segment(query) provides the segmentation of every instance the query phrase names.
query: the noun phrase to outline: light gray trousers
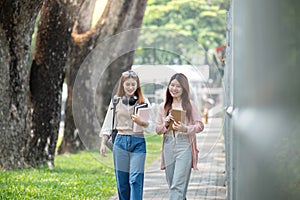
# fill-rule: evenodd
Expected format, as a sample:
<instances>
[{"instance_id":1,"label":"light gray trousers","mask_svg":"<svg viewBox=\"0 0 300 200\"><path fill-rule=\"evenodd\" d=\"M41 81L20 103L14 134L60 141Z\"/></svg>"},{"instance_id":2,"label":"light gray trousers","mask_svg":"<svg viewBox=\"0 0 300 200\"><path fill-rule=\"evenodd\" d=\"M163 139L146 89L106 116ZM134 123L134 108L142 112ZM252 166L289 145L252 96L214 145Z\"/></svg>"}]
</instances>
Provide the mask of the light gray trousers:
<instances>
[{"instance_id":1,"label":"light gray trousers","mask_svg":"<svg viewBox=\"0 0 300 200\"><path fill-rule=\"evenodd\" d=\"M186 194L189 181L191 173L192 159L192 154L189 141L189 137L187 135L179 134L174 137L169 134L167 134L164 141L164 157L166 169L165 170L166 178L169 188L169 200L183 200L186 198Z\"/></svg>"}]
</instances>

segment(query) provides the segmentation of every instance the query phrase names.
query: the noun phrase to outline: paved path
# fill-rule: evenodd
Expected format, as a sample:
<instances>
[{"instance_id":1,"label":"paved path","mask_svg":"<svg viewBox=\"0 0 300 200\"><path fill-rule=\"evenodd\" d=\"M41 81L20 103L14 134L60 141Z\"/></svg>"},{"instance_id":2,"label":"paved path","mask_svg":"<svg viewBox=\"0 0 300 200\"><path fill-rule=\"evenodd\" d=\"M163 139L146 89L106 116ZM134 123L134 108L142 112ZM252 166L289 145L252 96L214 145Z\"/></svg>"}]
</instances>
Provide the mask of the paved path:
<instances>
[{"instance_id":1,"label":"paved path","mask_svg":"<svg viewBox=\"0 0 300 200\"><path fill-rule=\"evenodd\" d=\"M226 200L225 171L225 163L224 142L222 133L223 123L222 119L217 118L210 119L203 132L197 136L198 147L200 151L198 165L199 170L192 170L192 172L187 194L187 200L211 200L215 199L220 200ZM148 167L145 172L144 195L144 200L168 200L168 189L165 177L164 171L160 169L160 160L158 160ZM118 200L117 196L113 196L109 200Z\"/></svg>"}]
</instances>

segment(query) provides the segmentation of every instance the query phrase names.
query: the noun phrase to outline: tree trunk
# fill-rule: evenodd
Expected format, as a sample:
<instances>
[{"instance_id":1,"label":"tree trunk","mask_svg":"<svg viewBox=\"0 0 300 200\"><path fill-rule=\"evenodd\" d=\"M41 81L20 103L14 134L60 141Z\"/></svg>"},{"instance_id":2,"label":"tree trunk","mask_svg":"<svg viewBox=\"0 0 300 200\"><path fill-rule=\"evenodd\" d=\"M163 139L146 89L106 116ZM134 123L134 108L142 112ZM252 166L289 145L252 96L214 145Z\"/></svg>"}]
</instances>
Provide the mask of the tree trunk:
<instances>
[{"instance_id":1,"label":"tree trunk","mask_svg":"<svg viewBox=\"0 0 300 200\"><path fill-rule=\"evenodd\" d=\"M70 55L70 59L69 66L73 66L67 76L73 80L68 86L68 90L73 91L72 87L77 76L78 85L82 86L80 92L74 94L78 101L75 102L69 95L66 111L67 119L74 119L74 107L81 108L76 120L76 129L73 121L66 121L65 134L72 136L78 131L80 137L75 138L64 137L65 146L72 148L76 148L70 143L76 143L89 149L99 148L99 138L98 136L99 130L96 125L99 121L101 125L115 85L119 78L122 71L130 69L133 61L133 52L129 52L116 59L104 72L101 78L101 86L97 103L97 109L99 112L98 119L95 118L94 111L88 108L94 109L95 91L96 86L91 79L94 69L87 65L85 69L80 69L84 60L88 55L97 45L101 46L101 42L115 35L124 31L141 27L143 17L147 0L134 0L130 1L122 0L112 0L107 3L105 11L94 29L84 30L78 29L80 22L74 27L72 35L73 37L72 51ZM134 49L137 45L137 35L131 35L132 38L124 37L111 49L110 56L118 55L123 46L128 45L129 49ZM67 150L73 153L76 149L71 150ZM69 108L73 104L73 111ZM108 49L104 49L103 51L109 51ZM82 108L78 104L84 105ZM61 150L61 152L65 152L66 150ZM101 53L106 54L106 52ZM79 77L84 77L80 79Z\"/></svg>"},{"instance_id":2,"label":"tree trunk","mask_svg":"<svg viewBox=\"0 0 300 200\"><path fill-rule=\"evenodd\" d=\"M74 43L72 43L70 49L69 60L67 64L67 73L66 77L68 88L68 95L66 103L65 113L65 123L63 140L59 148L58 152L59 154L68 153L74 153L85 149L85 148L80 139L78 134L78 130L76 129L72 113L72 99L73 87L77 72L76 67L73 63L82 63L83 59L77 51L81 51L81 48L85 48L85 46L79 47L78 48L74 47ZM78 32L82 33L91 28L94 8L96 1L94 0L89 0L84 3L80 9L81 11L78 16L76 26Z\"/></svg>"},{"instance_id":3,"label":"tree trunk","mask_svg":"<svg viewBox=\"0 0 300 200\"><path fill-rule=\"evenodd\" d=\"M22 0L9 0L0 2L0 66L1 70L0 77L0 147L0 169L11 169L24 168L31 163L26 163L24 154L27 139L29 134L30 126L29 97L28 98L29 88L29 73L28 60L30 52L31 39L33 32L36 17L42 4L42 0L20 1Z\"/></svg>"},{"instance_id":4,"label":"tree trunk","mask_svg":"<svg viewBox=\"0 0 300 200\"><path fill-rule=\"evenodd\" d=\"M76 3L61 1L46 0L44 3L41 11L36 44L31 71L30 82L33 115L32 118L32 130L27 155L27 159L34 162L35 166L43 165L47 163L50 168L53 168L56 145L58 136L61 112L61 100L62 86L64 81L67 56L70 45L71 31L75 20L75 16L79 10L81 2Z\"/></svg>"}]
</instances>

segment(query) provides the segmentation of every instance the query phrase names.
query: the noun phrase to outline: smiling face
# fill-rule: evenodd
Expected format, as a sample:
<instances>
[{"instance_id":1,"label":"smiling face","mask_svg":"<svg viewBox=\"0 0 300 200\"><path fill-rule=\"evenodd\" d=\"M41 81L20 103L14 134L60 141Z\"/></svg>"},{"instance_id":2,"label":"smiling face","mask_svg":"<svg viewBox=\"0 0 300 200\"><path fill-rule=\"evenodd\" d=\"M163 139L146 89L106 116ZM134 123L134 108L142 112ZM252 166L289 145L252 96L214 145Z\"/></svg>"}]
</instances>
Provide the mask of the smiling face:
<instances>
[{"instance_id":1,"label":"smiling face","mask_svg":"<svg viewBox=\"0 0 300 200\"><path fill-rule=\"evenodd\" d=\"M123 86L125 94L128 97L133 96L135 92L137 89L137 81L135 79L131 78L127 78L123 83Z\"/></svg>"},{"instance_id":2,"label":"smiling face","mask_svg":"<svg viewBox=\"0 0 300 200\"><path fill-rule=\"evenodd\" d=\"M175 79L171 81L169 85L169 91L172 97L175 98L180 98L182 96L183 90L181 85L178 80Z\"/></svg>"}]
</instances>

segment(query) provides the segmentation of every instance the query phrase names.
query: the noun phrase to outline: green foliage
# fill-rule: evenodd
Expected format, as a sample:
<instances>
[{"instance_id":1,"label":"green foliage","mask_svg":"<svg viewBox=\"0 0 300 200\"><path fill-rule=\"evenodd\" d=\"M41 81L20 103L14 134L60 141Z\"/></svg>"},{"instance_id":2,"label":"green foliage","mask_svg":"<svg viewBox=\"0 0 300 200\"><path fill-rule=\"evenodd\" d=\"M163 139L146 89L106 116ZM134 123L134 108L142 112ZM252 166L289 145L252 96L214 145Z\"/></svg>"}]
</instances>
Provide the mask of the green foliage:
<instances>
[{"instance_id":1,"label":"green foliage","mask_svg":"<svg viewBox=\"0 0 300 200\"><path fill-rule=\"evenodd\" d=\"M113 170L98 162L92 157L90 153L87 152L68 156L67 155L57 156L55 161L56 167L54 170L44 169L32 169L2 172L0 176L1 180L0 184L1 190L1 194L0 199L107 199L107 197L112 195L115 191L115 184Z\"/></svg>"},{"instance_id":2,"label":"green foliage","mask_svg":"<svg viewBox=\"0 0 300 200\"><path fill-rule=\"evenodd\" d=\"M182 44L178 48L183 49L183 51L191 57L186 60L196 60L197 64L203 64L203 57L209 49L213 49L225 44L226 38L226 13L229 7L229 0L222 0L206 1L171 0L150 0L147 5L143 22L143 28L148 28L153 29L153 31L143 30L139 40L140 46L149 46L158 49L172 49L169 45L167 41L178 39L178 34L190 38L201 45L204 52L195 52L194 45ZM168 52L156 50L149 51L149 49L145 50L140 50L136 52L136 63L141 64L161 64L165 62L164 64L187 64L187 61L183 59L178 55L171 55L167 60L160 59L160 57L167 57L162 54L172 54Z\"/></svg>"},{"instance_id":3,"label":"green foliage","mask_svg":"<svg viewBox=\"0 0 300 200\"><path fill-rule=\"evenodd\" d=\"M145 137L147 146L146 163L146 167L150 164L152 163L160 157L161 155L162 141L162 137L158 135L155 133L151 134L145 134Z\"/></svg>"},{"instance_id":4,"label":"green foliage","mask_svg":"<svg viewBox=\"0 0 300 200\"><path fill-rule=\"evenodd\" d=\"M69 155L59 155L55 157L55 170L50 170L45 168L39 169L31 169L8 171L0 172L0 189L1 187L0 199L47 199L57 199L72 200L76 199L80 200L85 199L99 199L106 200L116 192L116 185L113 166L112 154L108 149L106 158L100 157L98 150L91 152L85 152ZM153 134L146 135L147 147L146 167L160 156L161 141L161 137Z\"/></svg>"}]
</instances>

